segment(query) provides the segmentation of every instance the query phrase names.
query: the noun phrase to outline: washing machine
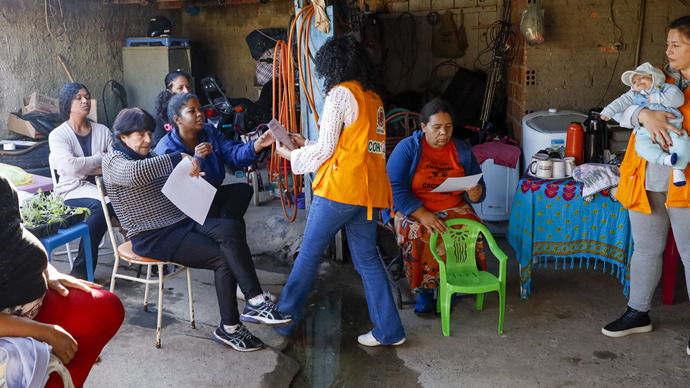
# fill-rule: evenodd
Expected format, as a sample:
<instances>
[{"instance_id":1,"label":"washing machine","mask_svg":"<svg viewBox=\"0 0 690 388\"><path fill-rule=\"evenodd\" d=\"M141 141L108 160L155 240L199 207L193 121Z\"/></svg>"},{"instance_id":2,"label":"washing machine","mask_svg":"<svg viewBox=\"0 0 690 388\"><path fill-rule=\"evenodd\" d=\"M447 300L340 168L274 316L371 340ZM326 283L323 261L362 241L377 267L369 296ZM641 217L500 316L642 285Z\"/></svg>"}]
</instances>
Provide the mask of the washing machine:
<instances>
[{"instance_id":1,"label":"washing machine","mask_svg":"<svg viewBox=\"0 0 690 388\"><path fill-rule=\"evenodd\" d=\"M524 116L522 122L522 134L523 166L526 166L532 156L540 150L551 147L565 147L568 127L573 122L583 123L588 117L585 113L569 110L559 110L551 108L547 111L542 111L534 112Z\"/></svg>"},{"instance_id":2,"label":"washing machine","mask_svg":"<svg viewBox=\"0 0 690 388\"><path fill-rule=\"evenodd\" d=\"M495 164L493 159L488 159L480 164L486 187L486 195L485 200L479 203L470 203L479 217L484 221L490 221L492 222L509 220L513 201L520 175L517 168L512 168Z\"/></svg>"}]
</instances>

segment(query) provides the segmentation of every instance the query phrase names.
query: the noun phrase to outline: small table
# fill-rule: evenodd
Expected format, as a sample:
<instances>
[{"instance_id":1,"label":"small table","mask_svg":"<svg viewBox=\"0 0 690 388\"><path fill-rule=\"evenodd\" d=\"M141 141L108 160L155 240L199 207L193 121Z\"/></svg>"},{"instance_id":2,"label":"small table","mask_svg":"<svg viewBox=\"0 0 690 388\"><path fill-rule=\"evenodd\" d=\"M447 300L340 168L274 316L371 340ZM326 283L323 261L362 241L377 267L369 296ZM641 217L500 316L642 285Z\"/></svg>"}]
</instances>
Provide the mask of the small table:
<instances>
[{"instance_id":1,"label":"small table","mask_svg":"<svg viewBox=\"0 0 690 388\"><path fill-rule=\"evenodd\" d=\"M40 188L42 192L47 192L53 190L53 183L51 178L38 175L34 175L33 182L32 184L22 185L16 186L17 190L19 190L35 194Z\"/></svg>"},{"instance_id":2,"label":"small table","mask_svg":"<svg viewBox=\"0 0 690 388\"><path fill-rule=\"evenodd\" d=\"M589 269L589 259L594 259L594 270L600 263L606 271L606 264L610 265L611 275L615 274L624 286L623 294L627 297L629 288L629 265L633 244L628 215L628 211L618 202L611 199L608 189L596 194L592 202L585 202L582 198L582 184L570 178L549 180L530 177L525 177L519 181L513 203L507 236L510 244L515 250L520 267L521 299L527 298L531 291L531 282L533 263L538 262L540 266L547 266L547 258L554 258L556 269L560 265L566 270L570 258L570 268L574 268L575 259L579 259L579 267L582 267L584 261Z\"/></svg>"},{"instance_id":3,"label":"small table","mask_svg":"<svg viewBox=\"0 0 690 388\"><path fill-rule=\"evenodd\" d=\"M88 225L84 222L80 223L67 229L59 229L57 234L39 239L46 249L48 256L48 260L50 263L52 250L71 241L81 237L83 241L86 261L87 277L88 281L93 282L93 262L90 237Z\"/></svg>"}]
</instances>

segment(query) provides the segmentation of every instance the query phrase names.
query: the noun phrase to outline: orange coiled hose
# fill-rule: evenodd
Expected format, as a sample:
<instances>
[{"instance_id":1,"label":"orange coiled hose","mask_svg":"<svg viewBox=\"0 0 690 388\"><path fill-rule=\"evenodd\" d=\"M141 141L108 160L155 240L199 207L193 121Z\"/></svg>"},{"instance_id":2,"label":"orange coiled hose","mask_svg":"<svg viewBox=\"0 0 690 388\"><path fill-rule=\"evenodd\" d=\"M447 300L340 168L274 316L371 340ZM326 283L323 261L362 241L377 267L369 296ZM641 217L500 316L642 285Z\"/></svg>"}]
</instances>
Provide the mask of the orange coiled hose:
<instances>
[{"instance_id":1,"label":"orange coiled hose","mask_svg":"<svg viewBox=\"0 0 690 388\"><path fill-rule=\"evenodd\" d=\"M297 38L298 47L300 51L304 45L304 56L309 59L309 34L314 12L313 5L308 5L298 13L291 26L288 42L278 41L275 47L275 56L273 66L273 116L291 133L301 133L301 127L296 115L297 96L295 90L295 61L293 55L293 40L298 21L302 15ZM271 181L277 180L280 192L281 203L285 217L290 223L296 219L297 210L296 201L301 192L302 176L293 174L289 169L287 161L279 156L273 146L270 168ZM309 75L311 71L308 59L306 66L306 76L302 63L302 55L299 55L297 63L300 79L300 85L314 114L317 124L319 119L314 105L312 81ZM291 206L295 201L292 216L288 215L287 207ZM288 177L288 170L292 177L293 184L290 188ZM308 79L308 86L305 80Z\"/></svg>"}]
</instances>

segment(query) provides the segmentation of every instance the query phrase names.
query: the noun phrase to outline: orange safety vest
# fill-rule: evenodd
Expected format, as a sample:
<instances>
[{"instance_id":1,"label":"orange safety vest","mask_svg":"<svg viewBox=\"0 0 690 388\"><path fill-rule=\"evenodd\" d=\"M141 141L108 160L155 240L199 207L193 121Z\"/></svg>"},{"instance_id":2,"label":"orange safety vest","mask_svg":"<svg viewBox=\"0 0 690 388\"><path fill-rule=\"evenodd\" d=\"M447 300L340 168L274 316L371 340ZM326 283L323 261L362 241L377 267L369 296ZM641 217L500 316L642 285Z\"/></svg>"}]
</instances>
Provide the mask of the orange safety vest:
<instances>
[{"instance_id":1,"label":"orange safety vest","mask_svg":"<svg viewBox=\"0 0 690 388\"><path fill-rule=\"evenodd\" d=\"M360 83L355 81L348 81L338 85L346 88L353 94L358 106L358 116L355 122L342 130L335 150L332 156L320 166L312 186L314 194L336 202L352 205L367 206L367 219L372 220L373 207L384 208L392 204L392 193L386 168L385 149L385 114L381 98L372 91L364 91Z\"/></svg>"},{"instance_id":2,"label":"orange safety vest","mask_svg":"<svg viewBox=\"0 0 690 388\"><path fill-rule=\"evenodd\" d=\"M621 175L616 197L625 208L646 214L651 214L651 209L645 188L646 167L647 161L639 156L635 151L634 147L635 141L635 135L632 135L629 141L623 162L620 167ZM673 184L673 175L671 174L668 191L666 207L690 207L690 183L684 186L678 187ZM685 99L684 104L678 109L684 114L683 127L687 132L690 128L690 87L683 92ZM690 168L685 168L686 181L690 182ZM674 84L675 80L671 77L667 76L666 83Z\"/></svg>"}]
</instances>

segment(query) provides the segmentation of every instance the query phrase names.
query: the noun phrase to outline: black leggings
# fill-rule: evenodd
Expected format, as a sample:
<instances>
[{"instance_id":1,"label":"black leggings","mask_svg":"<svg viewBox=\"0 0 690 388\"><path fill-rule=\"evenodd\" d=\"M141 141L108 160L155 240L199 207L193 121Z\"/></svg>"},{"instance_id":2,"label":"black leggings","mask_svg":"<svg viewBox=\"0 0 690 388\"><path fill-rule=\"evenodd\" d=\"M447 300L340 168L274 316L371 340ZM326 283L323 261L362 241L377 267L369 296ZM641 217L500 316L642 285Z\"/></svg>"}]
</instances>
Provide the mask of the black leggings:
<instances>
[{"instance_id":1,"label":"black leggings","mask_svg":"<svg viewBox=\"0 0 690 388\"><path fill-rule=\"evenodd\" d=\"M209 212L208 217L217 218L228 218L244 222L243 219L253 195L253 188L245 183L235 183L218 187Z\"/></svg>"},{"instance_id":2,"label":"black leggings","mask_svg":"<svg viewBox=\"0 0 690 388\"><path fill-rule=\"evenodd\" d=\"M262 293L262 292L248 245L246 241L246 235L243 223L232 219L207 218L203 226L196 223L194 228L186 235L169 261L193 268L214 270L215 285L221 318L221 323L225 325L234 325L239 323L239 314L236 296L236 290L238 283L247 300Z\"/></svg>"}]
</instances>

